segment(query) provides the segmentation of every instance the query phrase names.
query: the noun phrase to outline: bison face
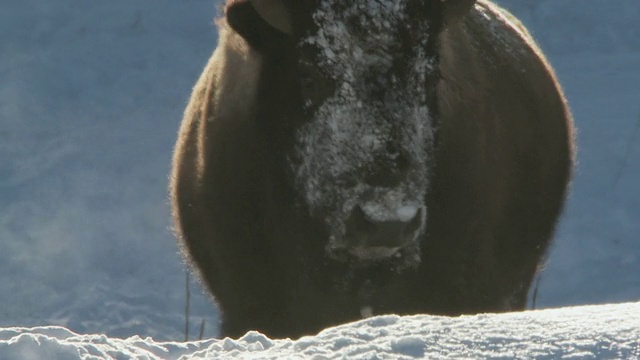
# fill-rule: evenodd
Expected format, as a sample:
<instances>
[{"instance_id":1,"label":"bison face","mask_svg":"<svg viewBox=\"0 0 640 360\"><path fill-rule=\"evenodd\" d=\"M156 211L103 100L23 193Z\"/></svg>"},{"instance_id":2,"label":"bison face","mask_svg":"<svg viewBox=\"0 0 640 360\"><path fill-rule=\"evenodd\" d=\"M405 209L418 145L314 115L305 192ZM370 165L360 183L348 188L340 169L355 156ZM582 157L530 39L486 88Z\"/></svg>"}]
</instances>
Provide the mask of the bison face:
<instances>
[{"instance_id":1,"label":"bison face","mask_svg":"<svg viewBox=\"0 0 640 360\"><path fill-rule=\"evenodd\" d=\"M302 77L302 94L310 119L295 134L297 146L292 162L297 185L313 215L325 218L331 233L327 249L333 257L348 253L365 260L383 258L398 254L410 259L417 254L416 247L425 227L427 211L425 204L433 139L433 127L428 102L428 79L434 71L434 58L426 54L428 30L415 28L415 34L409 29L404 2L381 2L369 7L368 1L323 1L313 15L315 30L301 41L300 69L309 77ZM306 86L311 82L325 86ZM415 25L426 27L425 23Z\"/></svg>"},{"instance_id":2,"label":"bison face","mask_svg":"<svg viewBox=\"0 0 640 360\"><path fill-rule=\"evenodd\" d=\"M297 65L295 94L299 94L300 119L292 134L294 141L287 158L294 183L304 208L315 218L326 222L329 233L326 250L334 259L358 259L368 262L392 257L403 259L405 264L415 264L419 259L419 240L425 232L428 209L425 200L433 165L434 121L436 114L435 87L439 76L437 62L435 38L442 27L445 8L441 0L424 1L412 0L323 0L319 1L253 0L254 8L264 21L294 39ZM454 2L469 4L469 0L448 0ZM261 34L258 40L267 38Z\"/></svg>"}]
</instances>

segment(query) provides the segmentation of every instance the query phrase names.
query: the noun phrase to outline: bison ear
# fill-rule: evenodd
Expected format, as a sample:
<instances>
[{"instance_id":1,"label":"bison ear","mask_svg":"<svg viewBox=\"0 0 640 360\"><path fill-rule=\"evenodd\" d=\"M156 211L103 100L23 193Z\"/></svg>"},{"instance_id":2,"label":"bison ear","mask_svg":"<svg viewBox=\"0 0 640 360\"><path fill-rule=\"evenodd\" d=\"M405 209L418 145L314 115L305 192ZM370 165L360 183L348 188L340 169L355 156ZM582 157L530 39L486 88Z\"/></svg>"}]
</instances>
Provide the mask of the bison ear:
<instances>
[{"instance_id":1,"label":"bison ear","mask_svg":"<svg viewBox=\"0 0 640 360\"><path fill-rule=\"evenodd\" d=\"M454 24L467 14L474 4L475 4L476 0L439 0L443 2L444 10L444 22L445 26L449 26Z\"/></svg>"},{"instance_id":2,"label":"bison ear","mask_svg":"<svg viewBox=\"0 0 640 360\"><path fill-rule=\"evenodd\" d=\"M261 50L286 38L286 34L276 28L265 21L260 11L261 7L256 8L252 0L228 0L225 10L225 15L228 25L248 42L250 46L258 50Z\"/></svg>"}]
</instances>

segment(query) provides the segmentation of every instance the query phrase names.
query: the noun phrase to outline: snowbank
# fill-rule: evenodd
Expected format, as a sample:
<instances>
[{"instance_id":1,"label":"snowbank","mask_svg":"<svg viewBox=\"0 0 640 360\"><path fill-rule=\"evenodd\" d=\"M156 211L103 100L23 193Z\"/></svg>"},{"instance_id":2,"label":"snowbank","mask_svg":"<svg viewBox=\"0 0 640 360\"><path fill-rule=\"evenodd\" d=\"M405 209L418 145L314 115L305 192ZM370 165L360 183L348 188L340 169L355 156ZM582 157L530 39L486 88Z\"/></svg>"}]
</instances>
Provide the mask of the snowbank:
<instances>
[{"instance_id":1,"label":"snowbank","mask_svg":"<svg viewBox=\"0 0 640 360\"><path fill-rule=\"evenodd\" d=\"M322 359L346 358L351 359L408 359L415 358L446 359L521 358L640 359L640 302L624 304L578 307L507 314L467 316L452 318L421 315L402 317L392 315L376 317L324 330L316 336L302 338L298 340L272 340L257 332L250 332L238 340L226 339L184 343L154 341L150 338L133 337L126 339L109 338L103 335L79 335L60 327L12 328L0 329L0 359L129 359L230 359L301 359L305 358Z\"/></svg>"}]
</instances>

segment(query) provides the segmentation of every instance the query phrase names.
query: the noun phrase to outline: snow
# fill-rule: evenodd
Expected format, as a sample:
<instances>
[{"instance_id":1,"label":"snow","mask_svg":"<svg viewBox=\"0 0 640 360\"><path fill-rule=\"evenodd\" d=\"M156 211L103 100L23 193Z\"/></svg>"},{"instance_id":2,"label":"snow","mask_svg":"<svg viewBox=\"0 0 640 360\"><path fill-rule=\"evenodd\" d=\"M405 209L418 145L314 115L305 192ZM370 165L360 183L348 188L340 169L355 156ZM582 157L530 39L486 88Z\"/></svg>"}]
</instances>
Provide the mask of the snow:
<instances>
[{"instance_id":1,"label":"snow","mask_svg":"<svg viewBox=\"0 0 640 360\"><path fill-rule=\"evenodd\" d=\"M193 84L215 45L214 4L209 0L102 1L98 2L20 0L3 3L0 15L0 279L0 358L28 358L28 351L38 358L80 358L79 343L97 354L113 344L113 358L127 358L126 352L138 347L157 357L204 354L211 345L225 343L217 340L185 344L155 342L184 339L184 269L171 232L166 188L171 152L180 118ZM579 161L571 194L537 292L537 308L640 301L640 136L637 130L640 118L640 6L633 0L573 0L503 0L521 18L548 55L566 91L578 128ZM457 338L399 334L378 345L382 355L414 344L412 352L397 357L433 352L433 357L482 347L504 346L502 354L524 354L518 346L557 345L558 353L550 349L539 358L557 358L589 351L603 358L637 358L638 304L483 317L486 324L501 322L504 338L487 339L489 332L479 331ZM205 339L217 336L217 311L192 281L192 334L205 317ZM320 347L314 337L288 342L302 349L317 349L319 357L335 347L335 358L354 346L326 331ZM525 326L537 315L568 320L536 330ZM463 330L463 321L479 321L482 317L452 319L429 318L432 323ZM264 354L286 347L287 340L274 340ZM237 356L251 356L238 345ZM623 355L605 352L608 345ZM227 339L228 347L244 343ZM394 326L416 319L398 319ZM429 346L421 351L419 339Z\"/></svg>"},{"instance_id":2,"label":"snow","mask_svg":"<svg viewBox=\"0 0 640 360\"><path fill-rule=\"evenodd\" d=\"M414 206L404 206L397 209L396 210L396 215L400 221L408 222L414 218L419 210L420 210L418 207Z\"/></svg>"},{"instance_id":3,"label":"snow","mask_svg":"<svg viewBox=\"0 0 640 360\"><path fill-rule=\"evenodd\" d=\"M157 342L150 338L131 337L126 339L108 338L103 335L79 335L61 327L12 328L0 329L0 352L4 359L130 359L297 359L475 359L520 358L555 359L640 359L640 302L614 305L588 306L549 310L502 314L485 314L453 318L422 315L400 317L395 315L379 316L327 329L314 336L308 336L296 340L284 339L272 340L254 330L238 339L209 340L185 343L171 342Z\"/></svg>"}]
</instances>

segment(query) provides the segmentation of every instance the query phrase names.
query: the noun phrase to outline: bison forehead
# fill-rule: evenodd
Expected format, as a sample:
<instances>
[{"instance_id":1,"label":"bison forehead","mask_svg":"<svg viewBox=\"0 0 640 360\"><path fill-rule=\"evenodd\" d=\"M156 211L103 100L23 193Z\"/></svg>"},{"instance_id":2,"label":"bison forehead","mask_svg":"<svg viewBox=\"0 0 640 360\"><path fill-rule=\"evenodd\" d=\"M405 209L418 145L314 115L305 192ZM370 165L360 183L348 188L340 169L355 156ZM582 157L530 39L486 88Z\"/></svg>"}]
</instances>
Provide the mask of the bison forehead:
<instances>
[{"instance_id":1,"label":"bison forehead","mask_svg":"<svg viewBox=\"0 0 640 360\"><path fill-rule=\"evenodd\" d=\"M406 0L355 0L340 2L333 0L323 0L314 14L317 31L304 40L302 46L314 46L318 55L313 64L335 84L335 92L317 106L311 119L296 132L296 153L291 159L298 186L310 210L322 210L332 228L339 233L345 219L356 205L372 206L391 216L400 208L409 204L420 207L426 193L433 133L430 111L427 106L427 74L434 69L434 60L426 54L426 44L428 40L427 24L421 29L414 29L417 34L408 48L401 46L399 29L406 17ZM410 165L401 182L391 189L367 184L365 169L386 166L380 164L393 164L400 151ZM404 73L397 71L398 59L402 61ZM389 151L388 144L392 144L393 151Z\"/></svg>"},{"instance_id":2,"label":"bison forehead","mask_svg":"<svg viewBox=\"0 0 640 360\"><path fill-rule=\"evenodd\" d=\"M425 47L429 34L429 25L426 21L409 24L407 12L407 4L410 0L323 0L313 14L313 18L318 30L302 41L313 46L319 51L318 63L321 68L331 76L337 78L353 78L358 70L367 71L374 66L379 73L392 68L397 61L407 56L407 51L418 50ZM412 38L409 45L410 49L402 49L408 40L402 38L401 32L404 28L405 34L410 33Z\"/></svg>"},{"instance_id":3,"label":"bison forehead","mask_svg":"<svg viewBox=\"0 0 640 360\"><path fill-rule=\"evenodd\" d=\"M398 27L405 17L403 1L359 1L339 2L324 0L313 14L314 21L318 27L317 33L310 36L306 41L319 46L323 52L325 66L338 66L345 65L355 60L359 62L372 62L389 61L392 50L398 43L396 36ZM367 57L362 56L364 51L369 52Z\"/></svg>"}]
</instances>

